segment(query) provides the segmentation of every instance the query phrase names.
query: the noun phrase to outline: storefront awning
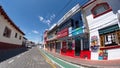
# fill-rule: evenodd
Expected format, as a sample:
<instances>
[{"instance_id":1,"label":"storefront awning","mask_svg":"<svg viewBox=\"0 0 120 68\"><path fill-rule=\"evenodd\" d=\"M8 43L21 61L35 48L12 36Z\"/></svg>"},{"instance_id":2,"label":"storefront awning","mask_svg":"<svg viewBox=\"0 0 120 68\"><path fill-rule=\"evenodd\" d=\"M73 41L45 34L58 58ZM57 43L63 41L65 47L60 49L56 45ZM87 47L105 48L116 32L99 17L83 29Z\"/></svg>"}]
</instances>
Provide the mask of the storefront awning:
<instances>
[{"instance_id":1,"label":"storefront awning","mask_svg":"<svg viewBox=\"0 0 120 68\"><path fill-rule=\"evenodd\" d=\"M113 25L99 30L99 34L103 34L113 32L119 30L119 28L118 24L114 25Z\"/></svg>"}]
</instances>

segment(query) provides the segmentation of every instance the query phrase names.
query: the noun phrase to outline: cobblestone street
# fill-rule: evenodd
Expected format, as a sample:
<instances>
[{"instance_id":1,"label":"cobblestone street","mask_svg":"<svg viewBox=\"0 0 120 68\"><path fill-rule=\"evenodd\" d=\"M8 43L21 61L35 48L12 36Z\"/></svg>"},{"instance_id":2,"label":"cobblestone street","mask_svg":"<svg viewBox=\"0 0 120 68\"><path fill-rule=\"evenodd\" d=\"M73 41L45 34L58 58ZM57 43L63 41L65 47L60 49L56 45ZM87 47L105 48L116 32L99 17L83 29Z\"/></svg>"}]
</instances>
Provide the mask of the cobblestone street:
<instances>
[{"instance_id":1,"label":"cobblestone street","mask_svg":"<svg viewBox=\"0 0 120 68\"><path fill-rule=\"evenodd\" d=\"M36 47L32 47L34 48L30 49L27 51L18 55L16 55L16 56L4 61L0 63L0 68L53 68L53 66L47 62L48 61L44 58L43 57L40 53ZM58 65L57 68L59 68ZM56 68L56 65L55 66Z\"/></svg>"}]
</instances>

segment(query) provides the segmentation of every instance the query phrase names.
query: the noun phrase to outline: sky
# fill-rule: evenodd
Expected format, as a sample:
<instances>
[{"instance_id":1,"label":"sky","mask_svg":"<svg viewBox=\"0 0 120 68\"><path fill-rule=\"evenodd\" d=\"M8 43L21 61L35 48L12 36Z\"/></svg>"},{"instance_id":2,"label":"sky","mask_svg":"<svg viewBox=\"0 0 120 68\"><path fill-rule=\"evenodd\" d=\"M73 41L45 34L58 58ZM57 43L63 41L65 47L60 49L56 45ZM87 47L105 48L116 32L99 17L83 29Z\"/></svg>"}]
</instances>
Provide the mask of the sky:
<instances>
[{"instance_id":1,"label":"sky","mask_svg":"<svg viewBox=\"0 0 120 68\"><path fill-rule=\"evenodd\" d=\"M3 8L11 20L25 33L25 37L29 40L37 43L42 41L42 37L45 30L50 28L55 22L56 24L58 20L68 11L74 6L81 1L79 0L0 0L0 4Z\"/></svg>"}]
</instances>

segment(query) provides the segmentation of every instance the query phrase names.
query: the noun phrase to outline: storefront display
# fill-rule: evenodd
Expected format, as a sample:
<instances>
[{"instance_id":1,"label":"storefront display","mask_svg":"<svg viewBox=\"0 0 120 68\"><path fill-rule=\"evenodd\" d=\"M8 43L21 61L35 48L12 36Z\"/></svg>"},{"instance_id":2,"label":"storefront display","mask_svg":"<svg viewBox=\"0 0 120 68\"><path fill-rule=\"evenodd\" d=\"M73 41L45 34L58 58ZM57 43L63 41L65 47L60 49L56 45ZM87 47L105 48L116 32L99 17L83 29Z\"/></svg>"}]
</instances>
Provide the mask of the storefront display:
<instances>
[{"instance_id":1,"label":"storefront display","mask_svg":"<svg viewBox=\"0 0 120 68\"><path fill-rule=\"evenodd\" d=\"M68 42L68 50L72 50L72 42Z\"/></svg>"},{"instance_id":2,"label":"storefront display","mask_svg":"<svg viewBox=\"0 0 120 68\"><path fill-rule=\"evenodd\" d=\"M67 46L65 40L63 43L62 41L62 46L61 53L66 53L67 51Z\"/></svg>"},{"instance_id":3,"label":"storefront display","mask_svg":"<svg viewBox=\"0 0 120 68\"><path fill-rule=\"evenodd\" d=\"M59 53L60 53L61 46L60 42L56 42L56 47L55 45L56 49L56 52Z\"/></svg>"},{"instance_id":4,"label":"storefront display","mask_svg":"<svg viewBox=\"0 0 120 68\"><path fill-rule=\"evenodd\" d=\"M107 60L108 58L108 54L107 50L100 50L99 53L99 58L97 59L102 60Z\"/></svg>"},{"instance_id":5,"label":"storefront display","mask_svg":"<svg viewBox=\"0 0 120 68\"><path fill-rule=\"evenodd\" d=\"M120 41L120 34L119 36L120 31L118 25L114 25L107 27L99 30L100 36L101 45L106 47L107 46L112 46L119 45L120 44L119 39Z\"/></svg>"}]
</instances>

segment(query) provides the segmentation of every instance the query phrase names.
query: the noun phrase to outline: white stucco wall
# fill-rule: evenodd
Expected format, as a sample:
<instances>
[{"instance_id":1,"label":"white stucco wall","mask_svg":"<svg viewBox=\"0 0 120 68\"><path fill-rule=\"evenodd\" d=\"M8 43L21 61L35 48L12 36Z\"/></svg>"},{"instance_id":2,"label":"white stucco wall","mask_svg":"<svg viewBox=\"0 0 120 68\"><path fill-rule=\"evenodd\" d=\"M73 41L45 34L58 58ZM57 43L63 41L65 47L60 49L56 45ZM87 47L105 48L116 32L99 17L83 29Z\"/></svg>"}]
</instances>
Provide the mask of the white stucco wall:
<instances>
[{"instance_id":1,"label":"white stucco wall","mask_svg":"<svg viewBox=\"0 0 120 68\"><path fill-rule=\"evenodd\" d=\"M91 52L91 60L98 60L99 53L97 52Z\"/></svg>"},{"instance_id":2,"label":"white stucco wall","mask_svg":"<svg viewBox=\"0 0 120 68\"><path fill-rule=\"evenodd\" d=\"M114 49L108 50L108 60L120 59L120 48L116 49Z\"/></svg>"},{"instance_id":3,"label":"white stucco wall","mask_svg":"<svg viewBox=\"0 0 120 68\"><path fill-rule=\"evenodd\" d=\"M98 30L111 25L118 24L119 21L118 20L116 14L119 9L120 11L120 6L119 8L120 4L120 0L97 0L97 1L84 8L83 9L83 13L85 17L88 24L90 35L90 43L91 41L91 37L93 36L97 36L98 38L98 45L100 45L99 34ZM113 10L107 13L102 15L95 18L93 18L93 16L91 12L92 9L96 4L101 3L103 2L107 2L110 6L112 9ZM91 59L94 60L98 60L98 53L91 53ZM113 52L112 53L108 55L110 56L109 59L112 59L111 55L112 56L114 57L112 58L115 58L115 56L113 56L113 54L111 54L118 51L111 50L108 52ZM117 59L119 57L120 59L119 55L117 55L117 53L116 52L116 56ZM90 44L91 46L91 43Z\"/></svg>"},{"instance_id":4,"label":"white stucco wall","mask_svg":"<svg viewBox=\"0 0 120 68\"><path fill-rule=\"evenodd\" d=\"M99 41L99 35L98 30L111 25L119 23L118 22L118 20L116 14L118 10L119 8L120 10L120 7L115 7L118 6L118 5L119 4L119 6L120 6L120 4L118 3L120 1L118 0L114 0L116 1L110 0L100 0L98 1L97 1L87 7L82 10L85 12L83 12L86 17L86 18L90 32L90 37L96 35L94 36L98 36L98 39ZM109 2L107 3L111 5L109 6L111 6L113 11L107 13L98 17L94 18L93 17L92 12L91 14L91 9L98 3L102 3L103 2ZM100 45L100 42L98 41L99 43ZM91 42L91 37L90 40Z\"/></svg>"},{"instance_id":5,"label":"white stucco wall","mask_svg":"<svg viewBox=\"0 0 120 68\"><path fill-rule=\"evenodd\" d=\"M23 36L19 31L18 31L11 25L9 23L1 14L0 16L0 42L4 42L8 43L21 45L22 44ZM3 33L6 26L11 29L11 34L10 38L7 38L3 36ZM15 38L15 33L17 33L17 38ZM21 36L21 40L19 40L19 36Z\"/></svg>"}]
</instances>

